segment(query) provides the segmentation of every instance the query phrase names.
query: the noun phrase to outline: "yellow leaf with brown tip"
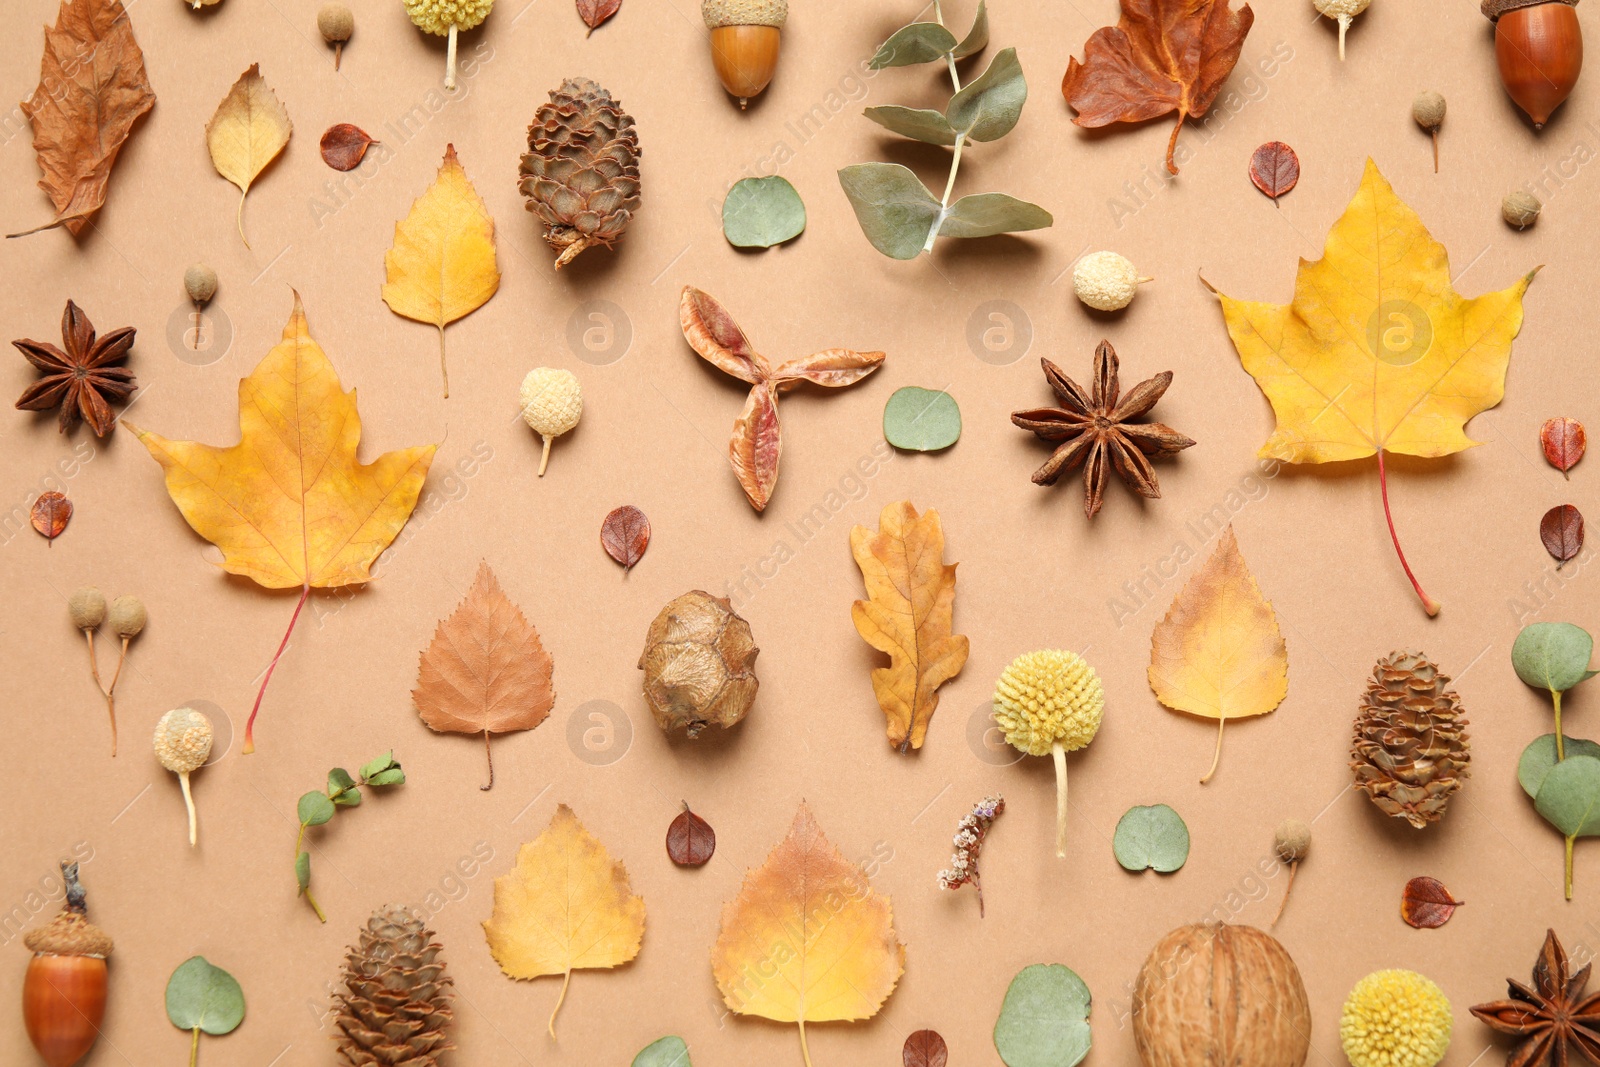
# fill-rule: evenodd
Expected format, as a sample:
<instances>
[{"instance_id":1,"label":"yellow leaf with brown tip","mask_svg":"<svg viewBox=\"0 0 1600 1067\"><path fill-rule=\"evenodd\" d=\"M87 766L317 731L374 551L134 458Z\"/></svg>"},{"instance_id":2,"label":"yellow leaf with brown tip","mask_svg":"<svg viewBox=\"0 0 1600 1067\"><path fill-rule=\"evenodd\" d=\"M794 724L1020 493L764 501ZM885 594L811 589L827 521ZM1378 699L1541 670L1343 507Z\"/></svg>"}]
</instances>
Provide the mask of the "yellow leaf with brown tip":
<instances>
[{"instance_id":1,"label":"yellow leaf with brown tip","mask_svg":"<svg viewBox=\"0 0 1600 1067\"><path fill-rule=\"evenodd\" d=\"M292 133L292 124L284 107L259 72L259 64L252 64L233 85L206 126L207 146L216 171L238 187L241 192L236 221L241 238L249 248L242 226L242 210L250 185L285 147Z\"/></svg>"}]
</instances>

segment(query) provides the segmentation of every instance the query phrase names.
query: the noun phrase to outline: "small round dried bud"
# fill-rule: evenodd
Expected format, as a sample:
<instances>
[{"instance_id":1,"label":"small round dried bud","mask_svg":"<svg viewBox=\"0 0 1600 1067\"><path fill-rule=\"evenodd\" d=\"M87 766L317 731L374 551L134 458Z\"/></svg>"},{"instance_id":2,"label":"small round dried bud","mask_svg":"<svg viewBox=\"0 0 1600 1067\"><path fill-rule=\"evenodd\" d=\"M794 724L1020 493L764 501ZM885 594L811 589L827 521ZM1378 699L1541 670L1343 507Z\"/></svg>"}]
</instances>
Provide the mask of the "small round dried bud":
<instances>
[{"instance_id":1,"label":"small round dried bud","mask_svg":"<svg viewBox=\"0 0 1600 1067\"><path fill-rule=\"evenodd\" d=\"M327 43L341 43L349 40L353 32L353 14L350 8L343 3L331 2L323 5L317 13L317 27Z\"/></svg>"},{"instance_id":2,"label":"small round dried bud","mask_svg":"<svg viewBox=\"0 0 1600 1067\"><path fill-rule=\"evenodd\" d=\"M189 299L198 306L202 306L211 300L215 294L218 284L218 278L214 269L203 263L197 263L190 266L184 274L184 286Z\"/></svg>"},{"instance_id":3,"label":"small round dried bud","mask_svg":"<svg viewBox=\"0 0 1600 1067\"><path fill-rule=\"evenodd\" d=\"M1296 863L1304 859L1309 850L1311 838L1311 830L1308 824L1296 818L1290 818L1283 821L1275 831L1274 850L1282 863Z\"/></svg>"},{"instance_id":4,"label":"small round dried bud","mask_svg":"<svg viewBox=\"0 0 1600 1067\"><path fill-rule=\"evenodd\" d=\"M147 611L141 600L135 596L125 595L117 598L112 602L107 616L113 629L119 637L130 638L139 634L147 623Z\"/></svg>"},{"instance_id":5,"label":"small round dried bud","mask_svg":"<svg viewBox=\"0 0 1600 1067\"><path fill-rule=\"evenodd\" d=\"M1429 90L1421 92L1414 99L1412 113L1417 124L1425 130L1437 130L1442 124L1446 114L1446 100L1439 92Z\"/></svg>"},{"instance_id":6,"label":"small round dried bud","mask_svg":"<svg viewBox=\"0 0 1600 1067\"><path fill-rule=\"evenodd\" d=\"M214 737L212 725L206 716L192 708L186 706L169 711L159 720L154 733L153 746L156 757L165 769L177 774L187 774L201 767L209 757Z\"/></svg>"},{"instance_id":7,"label":"small round dried bud","mask_svg":"<svg viewBox=\"0 0 1600 1067\"><path fill-rule=\"evenodd\" d=\"M1102 311L1118 311L1128 306L1136 295L1138 284L1152 280L1141 276L1132 262L1119 254L1107 250L1084 255L1075 265L1073 275L1074 291L1079 300L1089 307Z\"/></svg>"},{"instance_id":8,"label":"small round dried bud","mask_svg":"<svg viewBox=\"0 0 1600 1067\"><path fill-rule=\"evenodd\" d=\"M1502 202L1502 216L1506 223L1521 230L1535 223L1542 209L1542 203L1531 194L1519 190L1507 195Z\"/></svg>"},{"instance_id":9,"label":"small round dried bud","mask_svg":"<svg viewBox=\"0 0 1600 1067\"><path fill-rule=\"evenodd\" d=\"M69 598L69 613L75 627L82 630L95 630L104 622L107 614L107 601L102 592L94 587L83 587L74 592Z\"/></svg>"}]
</instances>

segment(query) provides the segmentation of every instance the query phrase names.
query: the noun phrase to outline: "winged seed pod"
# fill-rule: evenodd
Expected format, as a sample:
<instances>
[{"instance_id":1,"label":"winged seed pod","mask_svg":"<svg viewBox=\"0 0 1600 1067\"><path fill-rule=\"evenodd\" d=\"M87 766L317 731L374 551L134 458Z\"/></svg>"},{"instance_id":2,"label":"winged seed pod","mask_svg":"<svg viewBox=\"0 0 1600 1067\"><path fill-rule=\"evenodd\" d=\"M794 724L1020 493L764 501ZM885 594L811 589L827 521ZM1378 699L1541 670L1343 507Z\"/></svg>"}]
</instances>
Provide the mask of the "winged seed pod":
<instances>
[{"instance_id":1,"label":"winged seed pod","mask_svg":"<svg viewBox=\"0 0 1600 1067\"><path fill-rule=\"evenodd\" d=\"M1093 668L1074 652L1049 649L1019 655L1005 670L996 684L993 715L1011 745L1024 753L1037 756L1052 755L1055 767L1057 787L1056 856L1065 858L1066 824L1068 786L1065 753L1086 747L1094 738L1103 718L1104 696L1101 680Z\"/></svg>"},{"instance_id":2,"label":"winged seed pod","mask_svg":"<svg viewBox=\"0 0 1600 1067\"><path fill-rule=\"evenodd\" d=\"M528 131L528 151L521 159L519 189L527 200L525 207L543 222L545 241L559 253L555 266L558 270L594 244L610 248L621 236L640 204L640 147L634 121L608 91L591 80L579 77L566 79L537 110Z\"/></svg>"},{"instance_id":3,"label":"winged seed pod","mask_svg":"<svg viewBox=\"0 0 1600 1067\"><path fill-rule=\"evenodd\" d=\"M738 100L741 111L747 107L749 99L761 93L769 84L777 64L782 30L788 15L788 0L702 0L702 17L710 33L710 42L714 66L726 91Z\"/></svg>"},{"instance_id":4,"label":"winged seed pod","mask_svg":"<svg viewBox=\"0 0 1600 1067\"><path fill-rule=\"evenodd\" d=\"M204 765L210 755L214 738L213 728L208 718L195 709L186 706L169 711L158 721L153 740L154 753L162 766L179 777L188 815L189 841L192 847L197 844L197 817L190 784L190 774Z\"/></svg>"}]
</instances>

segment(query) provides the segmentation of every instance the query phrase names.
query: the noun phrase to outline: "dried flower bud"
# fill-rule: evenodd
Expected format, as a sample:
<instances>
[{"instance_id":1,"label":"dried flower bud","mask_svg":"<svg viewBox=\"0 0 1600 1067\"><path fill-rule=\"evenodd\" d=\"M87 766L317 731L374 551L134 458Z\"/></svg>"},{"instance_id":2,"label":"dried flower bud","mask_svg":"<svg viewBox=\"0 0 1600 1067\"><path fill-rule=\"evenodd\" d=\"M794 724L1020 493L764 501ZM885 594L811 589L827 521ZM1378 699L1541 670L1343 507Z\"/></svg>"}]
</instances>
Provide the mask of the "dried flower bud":
<instances>
[{"instance_id":1,"label":"dried flower bud","mask_svg":"<svg viewBox=\"0 0 1600 1067\"><path fill-rule=\"evenodd\" d=\"M97 629L105 620L107 613L107 602L103 594L96 587L83 587L74 592L69 598L69 613L75 627L81 630L91 631Z\"/></svg>"},{"instance_id":2,"label":"dried flower bud","mask_svg":"<svg viewBox=\"0 0 1600 1067\"><path fill-rule=\"evenodd\" d=\"M1274 850L1282 863L1297 863L1304 859L1309 850L1311 831L1309 825L1298 819L1290 818L1283 821L1275 831Z\"/></svg>"},{"instance_id":3,"label":"dried flower bud","mask_svg":"<svg viewBox=\"0 0 1600 1067\"><path fill-rule=\"evenodd\" d=\"M139 634L147 623L147 611L141 600L135 596L125 595L117 598L111 603L108 618L113 629L120 637L131 638Z\"/></svg>"},{"instance_id":4,"label":"dried flower bud","mask_svg":"<svg viewBox=\"0 0 1600 1067\"><path fill-rule=\"evenodd\" d=\"M184 286L189 299L198 306L202 306L209 302L215 294L218 284L218 278L214 269L203 263L197 263L190 266L184 274Z\"/></svg>"},{"instance_id":5,"label":"dried flower bud","mask_svg":"<svg viewBox=\"0 0 1600 1067\"><path fill-rule=\"evenodd\" d=\"M1506 196L1502 203L1502 216L1506 223L1522 230L1533 224L1538 218L1542 209L1542 204L1536 197L1524 191L1516 191Z\"/></svg>"},{"instance_id":6,"label":"dried flower bud","mask_svg":"<svg viewBox=\"0 0 1600 1067\"><path fill-rule=\"evenodd\" d=\"M1412 110L1413 118L1419 126L1426 130L1432 131L1438 129L1443 123L1446 113L1446 100L1439 92L1429 90L1421 92L1415 97Z\"/></svg>"}]
</instances>

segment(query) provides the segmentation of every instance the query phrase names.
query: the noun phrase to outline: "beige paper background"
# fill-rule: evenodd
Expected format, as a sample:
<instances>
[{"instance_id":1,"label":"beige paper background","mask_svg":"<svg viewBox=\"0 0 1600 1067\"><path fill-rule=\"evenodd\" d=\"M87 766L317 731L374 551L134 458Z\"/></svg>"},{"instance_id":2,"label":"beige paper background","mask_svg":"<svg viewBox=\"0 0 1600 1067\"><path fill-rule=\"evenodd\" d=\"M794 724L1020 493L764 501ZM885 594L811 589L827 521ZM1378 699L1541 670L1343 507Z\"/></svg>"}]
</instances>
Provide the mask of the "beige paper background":
<instances>
[{"instance_id":1,"label":"beige paper background","mask_svg":"<svg viewBox=\"0 0 1600 1067\"><path fill-rule=\"evenodd\" d=\"M1546 507L1595 502L1593 458L1565 482L1537 456L1537 425L1553 413L1600 423L1592 366L1600 105L1592 75L1546 131L1534 133L1497 85L1490 28L1468 0L1381 0L1355 25L1341 66L1333 27L1300 1L1264 0L1219 115L1184 130L1182 178L1159 179L1167 125L1090 135L1075 128L1056 88L1068 55L1117 13L1111 0L993 4L991 52L1017 44L1034 95L1013 135L967 154L957 191L1003 190L1047 206L1057 225L1025 238L942 244L931 260L888 262L861 237L833 172L859 160L899 160L941 183L942 152L891 141L858 113L865 103L942 104L948 89L935 66L861 75L862 61L916 6L796 2L776 82L747 114L719 91L691 0L632 0L590 39L566 0L505 0L461 48L478 62L453 99L441 95L443 42L418 33L394 0L361 0L340 74L314 30L315 0L230 0L197 14L174 0L138 0L131 12L159 102L124 150L93 232L0 242L4 337L52 338L69 296L103 329L137 326L138 421L175 438L235 441L235 385L275 341L299 290L314 334L360 396L365 452L443 441L419 510L364 591L315 596L267 695L254 756L228 755L196 777L202 845L187 848L178 785L150 757L146 737L162 710L209 700L238 731L295 599L223 575L164 495L158 469L129 435L58 437L51 417L4 417L1 663L6 689L0 1004L16 1004L26 957L18 930L48 919L54 861L79 851L94 917L116 938L109 1017L91 1066L182 1063L187 1039L163 1019L161 988L174 965L199 952L242 980L250 1015L234 1036L204 1041L203 1062L266 1066L331 1062L326 996L357 927L376 904L406 902L429 910L457 984L459 1064L623 1064L658 1035L682 1034L698 1067L799 1062L793 1028L723 1015L707 964L721 909L808 799L829 836L891 896L908 963L901 985L872 1022L813 1028L815 1064L892 1064L911 1030L936 1025L959 1065L997 1062L989 1033L1008 980L1026 963L1065 962L1095 991L1093 1064L1133 1062L1127 991L1146 952L1170 927L1206 916L1265 924L1284 881L1258 872L1282 817L1315 819L1315 845L1278 934L1299 963L1314 1008L1313 1064L1339 1063L1338 1006L1355 980L1376 967L1413 967L1439 980L1455 1006L1454 1067L1473 1063L1491 1039L1466 1010L1526 974L1548 924L1578 953L1600 942L1600 846L1578 846L1576 901L1561 901L1560 843L1515 784L1516 755L1549 725L1548 704L1511 673L1507 651L1522 621L1563 618L1600 628L1590 562L1555 570L1536 537ZM1196 271L1238 296L1281 301L1354 191L1369 153L1450 251L1463 293L1500 288L1540 263L1502 404L1469 427L1485 447L1440 462L1393 461L1395 515L1416 568L1445 613L1424 618L1387 544L1373 463L1262 474L1253 455L1273 423ZM955 623L973 644L918 756L889 751L848 606L861 592L846 535L900 498L940 510L960 576ZM543 1030L559 982L512 983L491 962L480 930L498 876L564 800L627 867L649 906L644 950L632 966L575 975L554 1044ZM1291 692L1276 715L1231 726L1220 773L1202 789L1213 730L1158 707L1145 682L1150 630L1212 542L1203 516L1228 517L1289 641ZM496 741L498 784L485 795L481 745L425 730L408 704L419 652L483 559L536 624L556 661L557 710L539 730ZM559 277L514 184L532 108L565 76L582 73L609 87L637 119L644 147L642 212L615 253L592 250ZM1115 484L1097 521L1084 521L1078 482L1044 491L1028 481L1048 450L1006 419L1050 399L1036 361L1045 354L1082 381L1101 336L1121 351L1125 383L1171 368L1177 379L1155 414L1201 443L1158 469L1164 498L1144 504ZM1473 774L1442 825L1417 833L1348 791L1347 744L1358 695L1377 656L1417 645L1453 674L1472 721ZM775 359L840 344L889 352L885 368L856 388L784 399L787 452L773 505L757 517L736 489L723 450L743 389L692 356L675 323L677 290L691 282L718 296ZM499 222L500 294L450 330L452 398L440 399L433 331L392 315L377 297L392 227L431 179L450 141ZM635 667L647 623L669 598L694 587L734 593L762 648L757 708L730 737L670 744L648 720ZM1086 650L1110 696L1101 737L1073 761L1072 855L1053 858L1049 761L981 758L967 740L1005 663L1044 645ZM201 128L240 71L256 61L295 119L295 137L245 205L252 252L234 234L236 191L210 168ZM116 760L64 599L85 583L144 597L152 616L119 690L124 746ZM293 893L294 799L392 745L411 781L310 835L325 927ZM789 247L745 255L722 241L716 207L731 181L777 167L807 200L809 230ZM962 405L966 436L944 455L886 455L878 426L883 401L906 384L948 388ZM1159 800L1177 807L1194 833L1190 863L1170 878L1122 872L1108 842L1126 807ZM587 415L536 479L538 440L515 418L517 382L534 365L569 367L584 381ZM983 860L989 912L934 885L958 817L995 789L1009 801ZM232 346L206 366L167 343L185 265L214 265ZM1156 277L1125 316L1087 315L1063 278L1078 253L1118 249ZM0 219L13 231L48 218L24 119L0 115ZM10 0L0 59L6 101L32 92L49 0ZM1397 917L1401 884L1425 872L1469 903L1443 931L1413 932ZM705 870L673 869L661 841L681 798L716 825L721 847ZM648 512L656 540L627 576L595 544L602 515L625 502ZM1276 137L1300 150L1304 179L1276 210L1244 176L1251 149ZM343 120L388 142L358 173L336 175L317 158L319 132ZM79 511L53 548L22 526L34 495L62 481ZM1427 86L1450 98L1438 177L1408 101ZM1499 222L1500 196L1542 182L1546 216L1525 234ZM1596 690L1571 696L1570 733L1595 734ZM0 1062L34 1063L19 1026L0 1027ZM15 355L0 363L8 397L32 379ZM587 717L610 702L610 748Z\"/></svg>"}]
</instances>

